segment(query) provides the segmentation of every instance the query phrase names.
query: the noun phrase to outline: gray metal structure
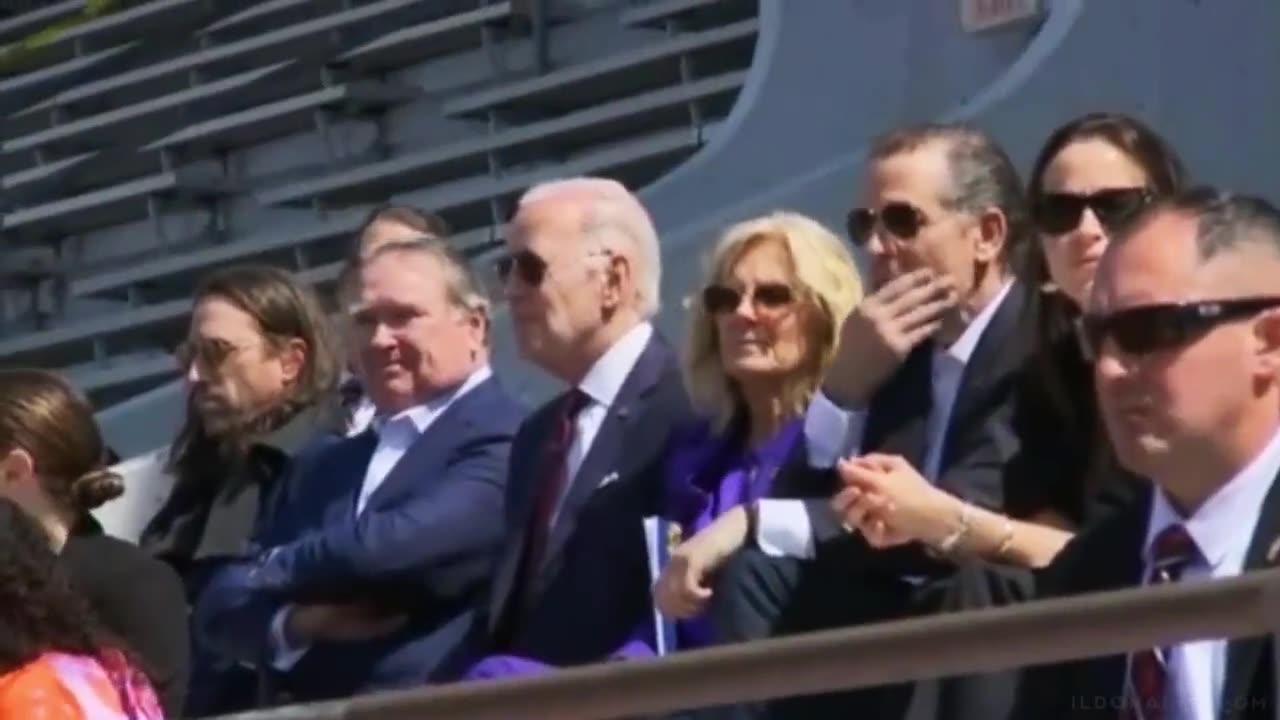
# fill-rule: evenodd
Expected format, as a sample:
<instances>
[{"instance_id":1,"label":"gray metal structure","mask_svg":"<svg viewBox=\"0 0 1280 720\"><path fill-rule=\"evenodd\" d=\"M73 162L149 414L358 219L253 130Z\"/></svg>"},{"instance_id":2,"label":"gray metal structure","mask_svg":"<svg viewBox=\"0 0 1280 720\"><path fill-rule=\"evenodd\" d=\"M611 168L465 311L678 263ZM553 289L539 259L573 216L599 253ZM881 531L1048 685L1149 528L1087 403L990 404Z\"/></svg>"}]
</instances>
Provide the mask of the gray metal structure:
<instances>
[{"instance_id":1,"label":"gray metal structure","mask_svg":"<svg viewBox=\"0 0 1280 720\"><path fill-rule=\"evenodd\" d=\"M1050 129L1070 116L1100 108L1132 112L1147 119L1178 146L1198 179L1274 196L1280 180L1279 3L1250 0L1042 0L1038 17L978 33L962 28L959 0L278 0L151 0L80 26L40 51L41 66L0 81L0 276L4 281L0 362L64 368L98 403L110 441L128 457L165 444L182 405L168 353L183 328L193 283L211 267L247 260L277 262L326 288L352 230L371 203L390 199L442 211L478 264L493 261L512 199L532 182L570 174L606 174L639 188L664 237L664 308L658 324L675 340L684 336L683 299L692 290L707 242L728 223L780 207L807 212L838 228L854 198L866 140L893 125L930 119L966 120L994 132L1023 168ZM550 382L517 359L499 309L496 363L510 385L532 402L551 390ZM0 43L12 41L77 11L77 2L0 21Z\"/></svg>"}]
</instances>

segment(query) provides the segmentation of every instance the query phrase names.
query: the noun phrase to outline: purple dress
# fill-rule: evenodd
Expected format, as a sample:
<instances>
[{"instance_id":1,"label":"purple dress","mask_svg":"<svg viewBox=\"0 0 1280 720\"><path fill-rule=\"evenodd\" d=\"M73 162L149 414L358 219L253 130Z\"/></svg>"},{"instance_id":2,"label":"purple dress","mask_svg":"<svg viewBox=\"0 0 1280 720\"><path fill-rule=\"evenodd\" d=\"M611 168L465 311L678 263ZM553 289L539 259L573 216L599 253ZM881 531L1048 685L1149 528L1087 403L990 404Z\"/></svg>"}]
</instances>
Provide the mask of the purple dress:
<instances>
[{"instance_id":1,"label":"purple dress","mask_svg":"<svg viewBox=\"0 0 1280 720\"><path fill-rule=\"evenodd\" d=\"M691 537L729 509L768 495L779 468L788 458L801 435L802 421L795 419L787 423L769 439L754 449L746 448L746 425L742 420L735 422L722 434L715 433L710 424L703 422L673 436L666 458L661 511L665 519L679 526L682 538ZM508 655L495 655L481 660L465 675L467 680L504 678L542 674L555 668L532 659ZM677 647L687 649L708 646L713 640L709 623L702 617L676 623L675 631ZM632 639L608 658L614 660L655 656L654 627L645 623L632 634Z\"/></svg>"}]
</instances>

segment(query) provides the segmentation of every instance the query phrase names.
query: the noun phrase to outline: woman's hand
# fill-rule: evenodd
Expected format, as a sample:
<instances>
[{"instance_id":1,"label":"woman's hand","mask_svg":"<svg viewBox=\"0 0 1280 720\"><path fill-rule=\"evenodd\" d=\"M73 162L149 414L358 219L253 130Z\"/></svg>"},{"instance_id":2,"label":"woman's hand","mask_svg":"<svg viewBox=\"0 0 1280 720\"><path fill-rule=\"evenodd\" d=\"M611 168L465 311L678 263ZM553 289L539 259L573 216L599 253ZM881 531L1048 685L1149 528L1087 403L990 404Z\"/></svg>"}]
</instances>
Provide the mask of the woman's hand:
<instances>
[{"instance_id":1,"label":"woman's hand","mask_svg":"<svg viewBox=\"0 0 1280 720\"><path fill-rule=\"evenodd\" d=\"M730 556L745 544L748 527L748 520L745 508L738 506L724 513L709 525L674 549L653 589L655 604L661 613L675 619L689 619L702 613L713 595L708 580Z\"/></svg>"},{"instance_id":2,"label":"woman's hand","mask_svg":"<svg viewBox=\"0 0 1280 720\"><path fill-rule=\"evenodd\" d=\"M903 458L896 456L870 454L865 456L839 461L836 471L845 485L832 499L832 509L848 528L858 530L873 547L884 548L916 541L935 547L956 530L962 507L961 500L939 489L923 477Z\"/></svg>"}]
</instances>

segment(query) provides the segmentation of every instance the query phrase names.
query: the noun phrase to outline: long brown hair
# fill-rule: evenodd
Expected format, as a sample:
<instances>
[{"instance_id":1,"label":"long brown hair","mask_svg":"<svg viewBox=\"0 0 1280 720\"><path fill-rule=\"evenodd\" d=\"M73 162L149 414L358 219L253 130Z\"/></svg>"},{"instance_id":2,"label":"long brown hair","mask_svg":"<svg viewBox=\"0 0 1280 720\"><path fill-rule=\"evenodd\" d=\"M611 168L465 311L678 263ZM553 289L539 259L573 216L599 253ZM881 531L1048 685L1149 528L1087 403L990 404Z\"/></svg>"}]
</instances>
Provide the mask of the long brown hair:
<instances>
[{"instance_id":1,"label":"long brown hair","mask_svg":"<svg viewBox=\"0 0 1280 720\"><path fill-rule=\"evenodd\" d=\"M1146 176L1147 188L1155 198L1170 196L1182 190L1187 180L1185 167L1170 144L1150 127L1134 117L1117 113L1090 113L1067 122L1052 133L1039 152L1028 180L1028 196L1034 205L1044 193L1044 178L1049 166L1068 145L1089 140L1100 140L1117 149L1141 168ZM1037 339L1036 372L1059 422L1074 427L1093 422L1092 402L1082 403L1066 378L1072 371L1064 365L1063 352L1078 353L1073 338L1072 324L1079 310L1069 298L1059 292L1033 292L1033 302L1028 306L1034 317ZM1020 278L1034 291L1049 284L1048 265L1041 242L1030 242L1019 269ZM1073 364L1083 363L1083 357L1069 357Z\"/></svg>"},{"instance_id":2,"label":"long brown hair","mask_svg":"<svg viewBox=\"0 0 1280 720\"><path fill-rule=\"evenodd\" d=\"M107 469L108 453L88 402L57 374L39 369L0 369L0 452L21 448L31 455L38 476L45 491L63 511L72 516L85 513L122 494L124 489L121 477Z\"/></svg>"},{"instance_id":3,"label":"long brown hair","mask_svg":"<svg viewBox=\"0 0 1280 720\"><path fill-rule=\"evenodd\" d=\"M247 419L241 431L225 442L210 437L188 395L185 421L171 447L168 460L169 470L181 478L210 460L205 451L216 450L215 457L242 450L234 441L279 427L305 408L333 397L339 375L339 363L335 350L332 330L313 292L298 283L286 272L269 266L250 264L230 267L214 273L203 282L194 295L193 306L208 298L222 299L253 318L270 346L278 348L292 340L300 340L305 346L305 361L297 380L282 401L261 416Z\"/></svg>"}]
</instances>

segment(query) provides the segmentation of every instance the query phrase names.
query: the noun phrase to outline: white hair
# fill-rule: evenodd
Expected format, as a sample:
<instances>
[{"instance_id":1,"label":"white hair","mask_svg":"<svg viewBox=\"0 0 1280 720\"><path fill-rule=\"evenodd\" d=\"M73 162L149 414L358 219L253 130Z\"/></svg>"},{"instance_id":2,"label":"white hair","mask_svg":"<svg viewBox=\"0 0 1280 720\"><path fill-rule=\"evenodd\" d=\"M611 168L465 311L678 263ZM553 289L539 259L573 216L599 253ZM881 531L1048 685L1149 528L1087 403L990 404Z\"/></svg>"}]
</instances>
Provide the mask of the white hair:
<instances>
[{"instance_id":1,"label":"white hair","mask_svg":"<svg viewBox=\"0 0 1280 720\"><path fill-rule=\"evenodd\" d=\"M569 199L580 203L584 213L583 238L598 245L601 249L624 256L630 260L636 284L636 309L645 320L654 317L660 309L661 263L659 239L650 215L636 196L620 183L612 179L593 177L576 177L550 181L536 185L522 195L518 204L522 207L549 199Z\"/></svg>"}]
</instances>

